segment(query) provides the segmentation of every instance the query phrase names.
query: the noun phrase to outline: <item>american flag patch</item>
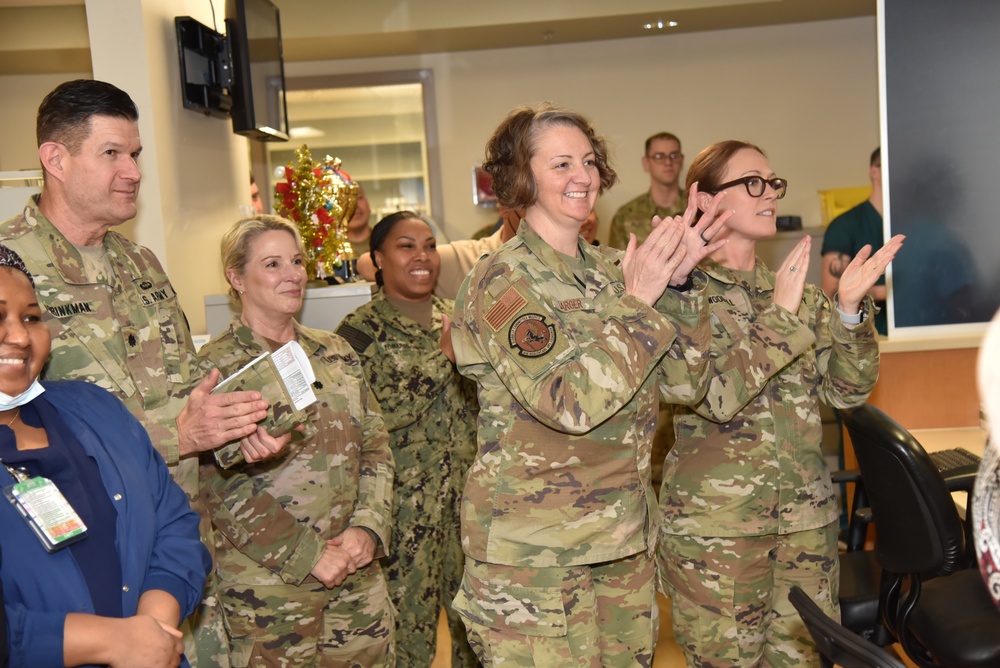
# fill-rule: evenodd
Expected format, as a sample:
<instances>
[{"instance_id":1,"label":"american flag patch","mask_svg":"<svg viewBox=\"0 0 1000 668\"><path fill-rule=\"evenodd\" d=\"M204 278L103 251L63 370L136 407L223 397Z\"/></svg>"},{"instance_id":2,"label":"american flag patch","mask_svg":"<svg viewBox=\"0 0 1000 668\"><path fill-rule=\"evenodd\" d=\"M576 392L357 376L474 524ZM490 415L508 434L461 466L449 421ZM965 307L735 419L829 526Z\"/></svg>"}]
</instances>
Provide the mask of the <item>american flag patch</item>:
<instances>
[{"instance_id":1,"label":"american flag patch","mask_svg":"<svg viewBox=\"0 0 1000 668\"><path fill-rule=\"evenodd\" d=\"M527 300L514 288L509 288L491 307L488 311L485 316L486 321L494 331L498 330L515 315L527 304Z\"/></svg>"}]
</instances>

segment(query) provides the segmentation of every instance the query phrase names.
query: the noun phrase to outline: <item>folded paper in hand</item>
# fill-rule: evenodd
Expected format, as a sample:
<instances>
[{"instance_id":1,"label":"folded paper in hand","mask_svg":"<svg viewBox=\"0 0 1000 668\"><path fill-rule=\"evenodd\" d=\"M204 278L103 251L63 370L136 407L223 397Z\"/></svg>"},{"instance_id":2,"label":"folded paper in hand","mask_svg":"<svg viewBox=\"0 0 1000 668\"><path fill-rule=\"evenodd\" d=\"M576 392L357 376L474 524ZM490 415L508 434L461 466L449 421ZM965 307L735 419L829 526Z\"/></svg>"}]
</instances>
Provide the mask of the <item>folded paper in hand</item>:
<instances>
[{"instance_id":1,"label":"folded paper in hand","mask_svg":"<svg viewBox=\"0 0 1000 668\"><path fill-rule=\"evenodd\" d=\"M277 437L285 434L298 424L308 422L308 416L303 410L317 401L311 386L316 378L305 352L297 341L291 341L275 351L262 354L216 385L212 392L219 393L238 391L258 391L269 404L268 415L259 423L271 435ZM235 442L216 451L216 459L220 465L227 466L236 462L229 459L238 452L239 444Z\"/></svg>"}]
</instances>

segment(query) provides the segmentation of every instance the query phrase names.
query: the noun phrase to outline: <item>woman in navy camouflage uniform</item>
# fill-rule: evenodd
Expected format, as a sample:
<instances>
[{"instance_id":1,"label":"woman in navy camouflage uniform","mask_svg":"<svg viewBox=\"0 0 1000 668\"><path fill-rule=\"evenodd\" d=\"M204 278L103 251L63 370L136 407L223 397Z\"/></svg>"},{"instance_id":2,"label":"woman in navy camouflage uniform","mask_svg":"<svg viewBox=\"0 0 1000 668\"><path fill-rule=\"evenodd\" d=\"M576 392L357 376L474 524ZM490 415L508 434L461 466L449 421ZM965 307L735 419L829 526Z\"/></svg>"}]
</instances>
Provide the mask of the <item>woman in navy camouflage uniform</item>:
<instances>
[{"instance_id":1,"label":"woman in navy camouflage uniform","mask_svg":"<svg viewBox=\"0 0 1000 668\"><path fill-rule=\"evenodd\" d=\"M337 330L360 355L365 374L385 418L395 462L393 528L394 546L385 563L390 595L397 610L397 666L426 668L435 657L438 617L442 606L446 606L452 638L452 667L478 666L467 640L464 627L450 604L462 577L463 557L460 543L458 509L465 474L474 456L477 405L472 384L456 372L449 325L454 302L433 296L440 263L433 230L412 211L400 211L381 220L372 231L370 255L377 270L376 281L381 288L370 301L347 316Z\"/></svg>"},{"instance_id":2,"label":"woman in navy camouflage uniform","mask_svg":"<svg viewBox=\"0 0 1000 668\"><path fill-rule=\"evenodd\" d=\"M902 244L897 237L873 255L871 247L862 250L844 273L834 305L816 287L805 283L812 238L806 235L773 273L755 257L755 242L776 234L776 202L785 195L787 182L776 177L763 151L749 144L729 140L704 149L690 166L686 181L699 184L698 207L708 208L711 193L725 193L724 206L735 213L714 240L728 241L698 266L709 277L708 296L711 311L713 371L704 400L690 408L679 408L675 416L676 443L665 461L660 502L663 518L658 558L661 581L671 597L675 637L691 666L798 666L819 664L811 639L786 597L791 585L801 585L831 616L838 617L837 503L820 447L821 431L818 400L841 409L864 402L877 379L878 353L868 291Z\"/></svg>"}]
</instances>

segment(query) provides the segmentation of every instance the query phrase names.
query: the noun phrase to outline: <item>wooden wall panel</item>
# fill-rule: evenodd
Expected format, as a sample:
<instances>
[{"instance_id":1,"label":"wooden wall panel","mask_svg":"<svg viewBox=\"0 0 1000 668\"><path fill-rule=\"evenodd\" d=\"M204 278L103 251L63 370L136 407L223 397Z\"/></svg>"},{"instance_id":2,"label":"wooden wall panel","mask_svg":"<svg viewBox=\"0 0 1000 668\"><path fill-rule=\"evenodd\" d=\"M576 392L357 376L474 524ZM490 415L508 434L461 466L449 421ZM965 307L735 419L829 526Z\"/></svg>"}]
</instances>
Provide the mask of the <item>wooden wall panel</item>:
<instances>
[{"instance_id":1,"label":"wooden wall panel","mask_svg":"<svg viewBox=\"0 0 1000 668\"><path fill-rule=\"evenodd\" d=\"M979 404L975 375L978 347L960 349L883 353L881 357L880 378L868 402L883 410L907 429L974 427L979 425Z\"/></svg>"}]
</instances>

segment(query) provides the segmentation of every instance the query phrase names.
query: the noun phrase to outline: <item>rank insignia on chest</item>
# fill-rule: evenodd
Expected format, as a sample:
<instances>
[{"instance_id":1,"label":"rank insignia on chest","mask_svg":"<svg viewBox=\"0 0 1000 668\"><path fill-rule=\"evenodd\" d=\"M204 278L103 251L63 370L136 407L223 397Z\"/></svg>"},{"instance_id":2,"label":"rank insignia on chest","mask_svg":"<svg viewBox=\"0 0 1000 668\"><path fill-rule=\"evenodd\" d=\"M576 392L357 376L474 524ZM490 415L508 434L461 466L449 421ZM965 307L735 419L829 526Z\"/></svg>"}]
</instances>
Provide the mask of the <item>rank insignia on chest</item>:
<instances>
[{"instance_id":1,"label":"rank insignia on chest","mask_svg":"<svg viewBox=\"0 0 1000 668\"><path fill-rule=\"evenodd\" d=\"M154 282L147 278L140 278L132 281L138 293L143 306L151 306L175 296L170 284L157 287Z\"/></svg>"},{"instance_id":2,"label":"rank insignia on chest","mask_svg":"<svg viewBox=\"0 0 1000 668\"><path fill-rule=\"evenodd\" d=\"M549 352L556 342L556 334L554 325L546 323L543 315L529 313L517 318L510 327L508 335L510 347L517 349L522 357L539 357Z\"/></svg>"}]
</instances>

